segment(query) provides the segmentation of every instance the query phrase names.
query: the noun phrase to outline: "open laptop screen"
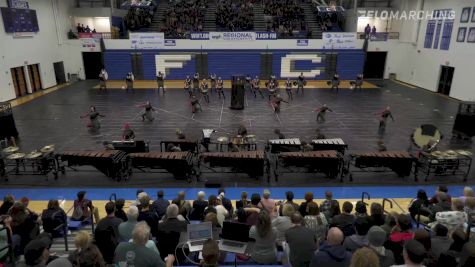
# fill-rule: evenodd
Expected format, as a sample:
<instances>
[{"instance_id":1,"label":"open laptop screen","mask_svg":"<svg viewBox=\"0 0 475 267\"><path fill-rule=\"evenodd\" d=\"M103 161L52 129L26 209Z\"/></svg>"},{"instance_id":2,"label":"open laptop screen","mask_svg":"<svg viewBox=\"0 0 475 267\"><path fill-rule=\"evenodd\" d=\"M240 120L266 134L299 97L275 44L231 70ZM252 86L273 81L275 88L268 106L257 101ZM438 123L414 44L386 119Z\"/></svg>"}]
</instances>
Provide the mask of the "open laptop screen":
<instances>
[{"instance_id":1,"label":"open laptop screen","mask_svg":"<svg viewBox=\"0 0 475 267\"><path fill-rule=\"evenodd\" d=\"M223 227L221 237L223 239L242 242L248 242L249 240L249 234L250 226L245 224L240 223L226 222L227 221L223 222Z\"/></svg>"},{"instance_id":2,"label":"open laptop screen","mask_svg":"<svg viewBox=\"0 0 475 267\"><path fill-rule=\"evenodd\" d=\"M188 224L187 227L188 240L196 240L212 238L212 226L211 222L203 222L205 223L195 224Z\"/></svg>"}]
</instances>

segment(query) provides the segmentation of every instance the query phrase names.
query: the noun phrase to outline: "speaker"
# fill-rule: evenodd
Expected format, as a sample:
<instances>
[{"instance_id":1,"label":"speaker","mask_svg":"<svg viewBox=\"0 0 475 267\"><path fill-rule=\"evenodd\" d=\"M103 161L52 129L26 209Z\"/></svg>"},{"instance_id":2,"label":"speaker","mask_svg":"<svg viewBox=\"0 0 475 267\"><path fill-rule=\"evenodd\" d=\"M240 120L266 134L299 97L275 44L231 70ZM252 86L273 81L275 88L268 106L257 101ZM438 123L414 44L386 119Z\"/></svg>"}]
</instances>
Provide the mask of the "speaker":
<instances>
[{"instance_id":1,"label":"speaker","mask_svg":"<svg viewBox=\"0 0 475 267\"><path fill-rule=\"evenodd\" d=\"M244 87L245 77L243 76L233 76L232 81L231 100L231 104L230 108L240 110L244 109L244 96L245 92Z\"/></svg>"},{"instance_id":2,"label":"speaker","mask_svg":"<svg viewBox=\"0 0 475 267\"><path fill-rule=\"evenodd\" d=\"M17 131L14 119L12 112L10 103L5 102L1 102L3 103L0 103L0 139L8 138L9 139L12 137L18 137L18 131Z\"/></svg>"}]
</instances>

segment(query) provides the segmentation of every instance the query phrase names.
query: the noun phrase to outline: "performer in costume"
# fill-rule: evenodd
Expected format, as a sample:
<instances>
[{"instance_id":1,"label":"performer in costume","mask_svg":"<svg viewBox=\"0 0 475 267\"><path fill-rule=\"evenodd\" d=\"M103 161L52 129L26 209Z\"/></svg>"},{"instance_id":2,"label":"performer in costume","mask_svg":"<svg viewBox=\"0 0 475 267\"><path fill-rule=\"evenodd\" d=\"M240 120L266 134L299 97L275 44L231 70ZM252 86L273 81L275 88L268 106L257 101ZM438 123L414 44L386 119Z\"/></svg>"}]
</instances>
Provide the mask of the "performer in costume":
<instances>
[{"instance_id":1,"label":"performer in costume","mask_svg":"<svg viewBox=\"0 0 475 267\"><path fill-rule=\"evenodd\" d=\"M182 151L181 148L172 143L169 143L167 146L167 152L180 152Z\"/></svg>"},{"instance_id":2,"label":"performer in costume","mask_svg":"<svg viewBox=\"0 0 475 267\"><path fill-rule=\"evenodd\" d=\"M252 79L250 75L248 73L245 78L245 81L244 86L245 92L251 92L252 90Z\"/></svg>"},{"instance_id":3,"label":"performer in costume","mask_svg":"<svg viewBox=\"0 0 475 267\"><path fill-rule=\"evenodd\" d=\"M100 126L99 117L105 117L105 116L97 112L95 106L91 106L89 112L80 117L83 118L89 117L90 121L88 125L86 126L94 130L96 130L100 129Z\"/></svg>"},{"instance_id":4,"label":"performer in costume","mask_svg":"<svg viewBox=\"0 0 475 267\"><path fill-rule=\"evenodd\" d=\"M280 94L278 94L272 99L272 103L271 103L274 109L275 114L276 113L280 113L280 108L281 102L289 103L287 101L283 100L280 96Z\"/></svg>"},{"instance_id":5,"label":"performer in costume","mask_svg":"<svg viewBox=\"0 0 475 267\"><path fill-rule=\"evenodd\" d=\"M384 135L386 126L387 125L387 121L389 117L394 121L394 119L390 110L390 106L387 106L384 110L375 114L380 116L380 121L379 125L378 132L380 135Z\"/></svg>"},{"instance_id":6,"label":"performer in costume","mask_svg":"<svg viewBox=\"0 0 475 267\"><path fill-rule=\"evenodd\" d=\"M292 86L292 82L289 77L288 79L287 77L286 83L285 81L285 86L288 97L288 99L293 100Z\"/></svg>"},{"instance_id":7,"label":"performer in costume","mask_svg":"<svg viewBox=\"0 0 475 267\"><path fill-rule=\"evenodd\" d=\"M166 91L164 85L164 74L160 71L159 71L156 78L157 78L157 86L158 84L157 92L160 93L160 89L162 89L164 94L166 93Z\"/></svg>"},{"instance_id":8,"label":"performer in costume","mask_svg":"<svg viewBox=\"0 0 475 267\"><path fill-rule=\"evenodd\" d=\"M245 137L247 134L248 133L246 127L242 124L241 124L238 129L237 134L243 137Z\"/></svg>"},{"instance_id":9,"label":"performer in costume","mask_svg":"<svg viewBox=\"0 0 475 267\"><path fill-rule=\"evenodd\" d=\"M378 151L381 152L387 151L387 147L386 146L382 140L379 140L377 143Z\"/></svg>"},{"instance_id":10,"label":"performer in costume","mask_svg":"<svg viewBox=\"0 0 475 267\"><path fill-rule=\"evenodd\" d=\"M189 76L187 75L184 84L185 82L184 86L184 90L188 92L190 97L192 96L192 92L191 85L192 82Z\"/></svg>"},{"instance_id":11,"label":"performer in costume","mask_svg":"<svg viewBox=\"0 0 475 267\"><path fill-rule=\"evenodd\" d=\"M103 90L107 91L107 86L108 74L104 67L102 68L99 75L99 79L100 83L99 90L105 89Z\"/></svg>"},{"instance_id":12,"label":"performer in costume","mask_svg":"<svg viewBox=\"0 0 475 267\"><path fill-rule=\"evenodd\" d=\"M218 77L216 90L217 90L219 98L220 100L221 98L222 95L223 99L225 99L225 95L223 90L224 82L221 78L222 77Z\"/></svg>"},{"instance_id":13,"label":"performer in costume","mask_svg":"<svg viewBox=\"0 0 475 267\"><path fill-rule=\"evenodd\" d=\"M260 90L259 85L260 81L258 76L254 76L256 77L252 80L252 87L255 98L257 97L257 92L261 95L262 99L264 99L264 95L263 94Z\"/></svg>"},{"instance_id":14,"label":"performer in costume","mask_svg":"<svg viewBox=\"0 0 475 267\"><path fill-rule=\"evenodd\" d=\"M280 129L276 129L275 128L274 133L278 135L278 139L286 139L286 137L281 133Z\"/></svg>"},{"instance_id":15,"label":"performer in costume","mask_svg":"<svg viewBox=\"0 0 475 267\"><path fill-rule=\"evenodd\" d=\"M177 139L182 140L186 139L186 137L180 129L176 129L176 133L175 131Z\"/></svg>"},{"instance_id":16,"label":"performer in costume","mask_svg":"<svg viewBox=\"0 0 475 267\"><path fill-rule=\"evenodd\" d=\"M154 117L152 112L156 112L155 108L153 107L149 101L148 100L145 104L139 105L136 107L144 108L144 112L141 114L142 120L143 121L147 120L151 122L152 121L154 120Z\"/></svg>"},{"instance_id":17,"label":"performer in costume","mask_svg":"<svg viewBox=\"0 0 475 267\"><path fill-rule=\"evenodd\" d=\"M199 80L199 73L195 73L193 77L193 94L196 94L199 90L200 89L199 86L200 85Z\"/></svg>"},{"instance_id":18,"label":"performer in costume","mask_svg":"<svg viewBox=\"0 0 475 267\"><path fill-rule=\"evenodd\" d=\"M340 80L339 77L340 76L336 73L333 77L331 81L331 90L336 89L337 93L339 89Z\"/></svg>"},{"instance_id":19,"label":"performer in costume","mask_svg":"<svg viewBox=\"0 0 475 267\"><path fill-rule=\"evenodd\" d=\"M208 104L209 102L208 85L208 83L206 79L203 79L201 83L201 92L203 97Z\"/></svg>"},{"instance_id":20,"label":"performer in costume","mask_svg":"<svg viewBox=\"0 0 475 267\"><path fill-rule=\"evenodd\" d=\"M191 98L190 102L192 109L192 113L196 113L198 111L202 111L201 106L199 102L199 101L194 94L193 94Z\"/></svg>"},{"instance_id":21,"label":"performer in costume","mask_svg":"<svg viewBox=\"0 0 475 267\"><path fill-rule=\"evenodd\" d=\"M131 129L129 124L125 122L122 137L122 139L126 141L133 140L135 139L135 135L133 130Z\"/></svg>"},{"instance_id":22,"label":"performer in costume","mask_svg":"<svg viewBox=\"0 0 475 267\"><path fill-rule=\"evenodd\" d=\"M277 92L277 86L274 79L270 79L272 80L269 80L267 87L268 93L269 94L268 97L270 101L271 99L271 98L276 96Z\"/></svg>"},{"instance_id":23,"label":"performer in costume","mask_svg":"<svg viewBox=\"0 0 475 267\"><path fill-rule=\"evenodd\" d=\"M317 112L317 121L318 123L322 122L322 123L326 121L326 113L327 111L334 112L325 104L324 104L319 108L314 111Z\"/></svg>"},{"instance_id":24,"label":"performer in costume","mask_svg":"<svg viewBox=\"0 0 475 267\"><path fill-rule=\"evenodd\" d=\"M302 151L305 152L313 151L313 146L305 141L302 141Z\"/></svg>"},{"instance_id":25,"label":"performer in costume","mask_svg":"<svg viewBox=\"0 0 475 267\"><path fill-rule=\"evenodd\" d=\"M354 89L358 89L358 87L361 91L362 90L363 78L363 74L358 74L356 78L355 83Z\"/></svg>"},{"instance_id":26,"label":"performer in costume","mask_svg":"<svg viewBox=\"0 0 475 267\"><path fill-rule=\"evenodd\" d=\"M214 90L215 92L217 88L216 87L216 73L215 75L214 73L210 75L210 80L211 90L211 94Z\"/></svg>"},{"instance_id":27,"label":"performer in costume","mask_svg":"<svg viewBox=\"0 0 475 267\"><path fill-rule=\"evenodd\" d=\"M297 85L297 89L296 93L298 94L298 93L300 89L303 96L304 92L304 87L306 84L305 78L303 74L303 72L301 72L301 73L298 77Z\"/></svg>"},{"instance_id":28,"label":"performer in costume","mask_svg":"<svg viewBox=\"0 0 475 267\"><path fill-rule=\"evenodd\" d=\"M133 91L134 93L134 76L132 72L128 72L130 73L127 73L126 77L125 81L126 79L126 91L127 93L130 89L132 93Z\"/></svg>"}]
</instances>

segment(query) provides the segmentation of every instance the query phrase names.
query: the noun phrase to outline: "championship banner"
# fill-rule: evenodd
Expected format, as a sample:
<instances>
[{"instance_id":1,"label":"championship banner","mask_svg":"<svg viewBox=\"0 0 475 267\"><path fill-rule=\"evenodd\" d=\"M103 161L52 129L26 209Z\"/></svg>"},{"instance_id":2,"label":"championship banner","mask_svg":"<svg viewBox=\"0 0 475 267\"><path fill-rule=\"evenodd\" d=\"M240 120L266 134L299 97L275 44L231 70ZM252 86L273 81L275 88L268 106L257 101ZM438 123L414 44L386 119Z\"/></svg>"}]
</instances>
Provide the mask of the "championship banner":
<instances>
[{"instance_id":1,"label":"championship banner","mask_svg":"<svg viewBox=\"0 0 475 267\"><path fill-rule=\"evenodd\" d=\"M357 33L336 32L332 33L330 32L327 32L323 33L323 49L357 49L356 45L357 37Z\"/></svg>"},{"instance_id":2,"label":"championship banner","mask_svg":"<svg viewBox=\"0 0 475 267\"><path fill-rule=\"evenodd\" d=\"M130 32L129 37L131 44L131 49L158 49L163 47L165 38L163 32L148 32L144 33L131 33Z\"/></svg>"},{"instance_id":3,"label":"championship banner","mask_svg":"<svg viewBox=\"0 0 475 267\"><path fill-rule=\"evenodd\" d=\"M217 41L254 41L258 38L255 37L257 36L256 32L210 32L210 40Z\"/></svg>"}]
</instances>

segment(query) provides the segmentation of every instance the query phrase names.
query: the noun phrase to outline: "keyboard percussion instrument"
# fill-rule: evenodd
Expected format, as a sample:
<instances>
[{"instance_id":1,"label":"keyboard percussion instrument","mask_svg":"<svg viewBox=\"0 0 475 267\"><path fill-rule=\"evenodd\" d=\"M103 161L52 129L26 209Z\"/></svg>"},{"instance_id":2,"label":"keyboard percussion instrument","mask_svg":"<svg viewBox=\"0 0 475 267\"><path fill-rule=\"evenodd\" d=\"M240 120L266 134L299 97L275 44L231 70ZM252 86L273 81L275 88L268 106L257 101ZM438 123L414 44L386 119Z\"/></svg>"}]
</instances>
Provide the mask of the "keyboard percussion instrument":
<instances>
[{"instance_id":1,"label":"keyboard percussion instrument","mask_svg":"<svg viewBox=\"0 0 475 267\"><path fill-rule=\"evenodd\" d=\"M92 166L108 177L118 181L123 180L121 179L127 180L130 174L130 168L127 153L119 150L103 150L101 151L68 151L62 152L56 155L60 164L60 169L64 172L65 165L63 164L67 163L66 166L76 171L78 170L71 167L76 166Z\"/></svg>"},{"instance_id":2,"label":"keyboard percussion instrument","mask_svg":"<svg viewBox=\"0 0 475 267\"><path fill-rule=\"evenodd\" d=\"M384 151L382 152L373 152L351 153L350 156L350 161L348 162L347 169L350 174L350 181L352 181L352 172L356 172L354 168L360 169L361 171L368 172L383 172L390 170L396 173L400 177L404 177L408 176L412 173L414 173L415 180L417 181L417 158L408 152L404 151Z\"/></svg>"},{"instance_id":3,"label":"keyboard percussion instrument","mask_svg":"<svg viewBox=\"0 0 475 267\"><path fill-rule=\"evenodd\" d=\"M152 169L162 169L174 175L175 179L186 179L191 183L191 176L193 172L193 154L189 151L185 151L181 152L157 152L137 153L133 153L129 154L131 161L132 167L140 170L144 171L145 168Z\"/></svg>"},{"instance_id":4,"label":"keyboard percussion instrument","mask_svg":"<svg viewBox=\"0 0 475 267\"><path fill-rule=\"evenodd\" d=\"M257 150L255 151L227 152L205 152L200 154L200 158L199 163L200 170L207 168L213 170L213 172L218 172L225 173L226 171L219 171L215 168L220 167L229 167L233 169L233 172L240 172L248 174L251 177L257 178L264 175L264 170L266 166L266 161L265 152L261 150Z\"/></svg>"},{"instance_id":5,"label":"keyboard percussion instrument","mask_svg":"<svg viewBox=\"0 0 475 267\"><path fill-rule=\"evenodd\" d=\"M301 142L299 138L292 138L290 139L278 139L268 140L268 148L271 153L289 152L293 152L300 151L301 147Z\"/></svg>"},{"instance_id":6,"label":"keyboard percussion instrument","mask_svg":"<svg viewBox=\"0 0 475 267\"><path fill-rule=\"evenodd\" d=\"M334 178L340 177L341 182L342 180L342 172L344 161L342 154L335 150L327 150L325 151L292 152L282 152L278 154L277 158L275 174L275 180L277 181L279 176L284 173L296 173L299 171L295 168L305 168L305 173L324 173L327 177Z\"/></svg>"},{"instance_id":7,"label":"keyboard percussion instrument","mask_svg":"<svg viewBox=\"0 0 475 267\"><path fill-rule=\"evenodd\" d=\"M149 143L141 140L122 140L118 141L104 141L103 144L104 145L106 149L123 151L127 153L144 152L148 152L149 150Z\"/></svg>"},{"instance_id":8,"label":"keyboard percussion instrument","mask_svg":"<svg viewBox=\"0 0 475 267\"><path fill-rule=\"evenodd\" d=\"M313 145L313 150L317 151L324 150L335 150L343 154L348 147L348 145L340 138L335 138L333 139L316 139L311 141L312 147Z\"/></svg>"},{"instance_id":9,"label":"keyboard percussion instrument","mask_svg":"<svg viewBox=\"0 0 475 267\"><path fill-rule=\"evenodd\" d=\"M199 146L198 145L198 141L194 140L176 139L178 140L171 140L161 141L160 144L160 148L162 152L163 152L167 151L167 147L169 144L173 144L179 147L183 151L188 151L194 153L198 153Z\"/></svg>"}]
</instances>

